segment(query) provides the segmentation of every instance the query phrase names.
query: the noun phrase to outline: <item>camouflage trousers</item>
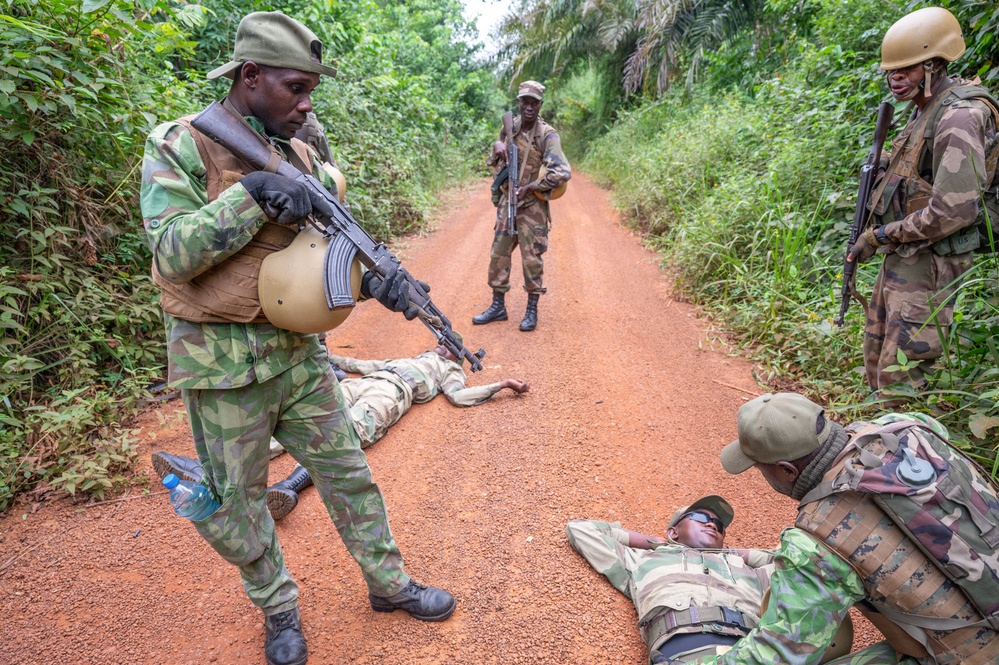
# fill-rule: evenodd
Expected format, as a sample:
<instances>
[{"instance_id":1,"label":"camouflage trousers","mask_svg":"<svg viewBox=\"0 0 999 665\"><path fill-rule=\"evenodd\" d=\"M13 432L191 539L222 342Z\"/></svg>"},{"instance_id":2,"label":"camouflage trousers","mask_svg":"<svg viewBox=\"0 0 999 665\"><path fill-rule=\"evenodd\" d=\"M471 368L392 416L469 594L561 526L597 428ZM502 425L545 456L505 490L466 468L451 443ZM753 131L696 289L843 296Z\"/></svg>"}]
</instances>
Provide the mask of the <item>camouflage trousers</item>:
<instances>
[{"instance_id":1,"label":"camouflage trousers","mask_svg":"<svg viewBox=\"0 0 999 665\"><path fill-rule=\"evenodd\" d=\"M346 400L350 407L351 418L361 441L361 447L366 448L382 438L388 430L393 425L412 407L413 401L412 389L407 386L399 375L388 371L378 371L366 376L344 380L341 385Z\"/></svg>"},{"instance_id":2,"label":"camouflage trousers","mask_svg":"<svg viewBox=\"0 0 999 665\"><path fill-rule=\"evenodd\" d=\"M972 253L943 257L931 251L925 251L907 259L891 253L885 256L873 289L867 321L863 348L866 375L872 389L878 390L896 382L909 382L918 389L924 388L933 363L943 352L940 334L946 334L953 319L953 295L959 283L959 279L972 265ZM922 361L915 367L907 371L888 371L886 367L897 364L897 350L902 351L907 359Z\"/></svg>"},{"instance_id":3,"label":"camouflage trousers","mask_svg":"<svg viewBox=\"0 0 999 665\"><path fill-rule=\"evenodd\" d=\"M826 662L825 665L911 665L932 664L932 659L919 659L901 655L886 641L882 641L856 652Z\"/></svg>"},{"instance_id":4,"label":"camouflage trousers","mask_svg":"<svg viewBox=\"0 0 999 665\"><path fill-rule=\"evenodd\" d=\"M540 201L518 210L515 220L515 235L510 234L507 227L505 193L498 208L494 239L491 249L488 276L488 284L494 292L504 293L509 292L513 249L519 245L520 249L524 279L524 289L529 293L543 294L547 291L543 284L544 254L548 248L548 234L550 222L547 204Z\"/></svg>"},{"instance_id":5,"label":"camouflage trousers","mask_svg":"<svg viewBox=\"0 0 999 665\"><path fill-rule=\"evenodd\" d=\"M324 351L267 381L233 389L182 390L182 394L192 426L195 446L205 473L203 481L222 505L211 517L193 523L198 532L226 561L238 566L247 596L269 616L297 606L298 588L285 566L273 520L265 504L269 462L268 445L272 434L310 474L346 547L360 566L371 593L382 596L394 595L410 582L392 534L382 495L374 480Z\"/></svg>"}]
</instances>

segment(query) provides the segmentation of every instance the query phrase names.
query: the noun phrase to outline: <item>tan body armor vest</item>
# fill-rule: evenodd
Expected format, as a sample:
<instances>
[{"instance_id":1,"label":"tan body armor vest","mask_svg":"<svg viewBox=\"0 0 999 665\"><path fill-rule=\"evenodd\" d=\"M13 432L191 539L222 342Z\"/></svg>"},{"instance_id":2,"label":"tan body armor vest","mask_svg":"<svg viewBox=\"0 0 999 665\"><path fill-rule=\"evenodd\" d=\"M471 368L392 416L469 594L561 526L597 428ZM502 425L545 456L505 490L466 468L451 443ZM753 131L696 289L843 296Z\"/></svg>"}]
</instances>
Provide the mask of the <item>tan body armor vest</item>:
<instances>
[{"instance_id":1,"label":"tan body armor vest","mask_svg":"<svg viewBox=\"0 0 999 665\"><path fill-rule=\"evenodd\" d=\"M519 173L521 186L526 185L538 178L542 170L545 139L551 133L555 132L554 128L547 124L539 117L536 122L536 126L529 133L534 136L533 140L524 132L518 128L515 138L520 156ZM540 197L528 196L518 203L518 207L526 207L540 201L547 206L547 201Z\"/></svg>"},{"instance_id":2,"label":"tan body armor vest","mask_svg":"<svg viewBox=\"0 0 999 665\"><path fill-rule=\"evenodd\" d=\"M295 228L266 221L248 244L222 262L187 282L179 284L169 282L160 275L154 261L152 271L153 281L162 289L161 306L165 313L181 319L198 322L267 323L267 319L262 310L258 293L258 282L261 263L265 257L289 246L299 233ZM216 200L221 193L236 183L244 176L256 170L191 126L190 122L196 115L189 115L178 120L193 136L206 169L206 184L209 202ZM292 139L291 144L298 159L304 164L311 165L312 160L306 145L297 139Z\"/></svg>"},{"instance_id":3,"label":"tan body armor vest","mask_svg":"<svg viewBox=\"0 0 999 665\"><path fill-rule=\"evenodd\" d=\"M966 626L970 623L981 622L983 618L959 586L945 576L938 566L878 505L872 494L842 490L802 506L795 525L818 539L848 563L863 580L869 598L856 606L884 635L895 650L909 656L928 659L938 665L985 665L999 660L999 635L987 625ZM823 477L822 484L830 483L842 473L848 462L870 452L879 457L886 453L887 447L877 438L858 449L842 456ZM867 431L861 430L853 438L864 435Z\"/></svg>"},{"instance_id":4,"label":"tan body armor vest","mask_svg":"<svg viewBox=\"0 0 999 665\"><path fill-rule=\"evenodd\" d=\"M880 184L875 194L875 213L882 225L902 219L927 207L933 191L932 176L933 163L932 142L936 133L936 125L945 108L964 98L977 99L985 103L992 110L997 129L999 129L999 113L986 98L966 94L967 90L974 87L968 81L960 80L948 84L936 94L928 105L912 123L908 124L892 143L892 155L887 172L887 182ZM977 249L979 232L977 225L973 224L935 243L933 248L936 253L945 256L963 253ZM990 174L995 171L998 149L986 150L986 169ZM930 180L921 176L928 173Z\"/></svg>"}]
</instances>

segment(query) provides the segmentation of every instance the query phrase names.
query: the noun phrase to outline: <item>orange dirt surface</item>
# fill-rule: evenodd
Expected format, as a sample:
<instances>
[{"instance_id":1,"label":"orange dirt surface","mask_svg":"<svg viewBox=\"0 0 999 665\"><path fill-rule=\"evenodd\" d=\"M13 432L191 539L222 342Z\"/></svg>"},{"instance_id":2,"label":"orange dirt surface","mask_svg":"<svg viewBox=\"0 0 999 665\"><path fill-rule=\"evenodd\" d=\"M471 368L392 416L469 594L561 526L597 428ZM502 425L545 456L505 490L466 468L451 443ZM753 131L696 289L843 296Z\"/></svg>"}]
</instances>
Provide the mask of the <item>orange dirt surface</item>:
<instances>
[{"instance_id":1,"label":"orange dirt surface","mask_svg":"<svg viewBox=\"0 0 999 665\"><path fill-rule=\"evenodd\" d=\"M728 352L692 308L674 299L657 256L619 222L603 191L579 174L556 203L537 331L518 332L526 301L517 259L508 306L510 321L472 327L471 319L492 301L486 277L494 214L485 183L451 197L433 231L392 247L413 275L431 283L433 299L472 349L486 348L485 370L469 377L470 386L513 377L530 382L530 392L519 397L507 390L482 406L459 410L442 399L416 406L366 454L389 508L392 530L415 580L449 589L459 599L455 614L443 623L422 623L401 612L372 612L360 571L348 555L313 487L304 491L297 509L277 524L288 567L301 586L300 607L312 663L532 664L547 663L645 663L634 606L570 549L565 524L576 517L622 522L626 528L661 535L673 510L709 492L725 495L737 511L727 545L775 548L781 529L793 522L795 502L775 494L756 471L730 477L719 465L718 451L735 437L738 406L763 390L752 380L750 363ZM181 405L174 401L149 409L136 423L142 448L133 486L118 501L89 506L60 499L32 512L16 505L0 523L0 663L56 665L66 663L263 663L263 615L245 598L237 571L217 556L185 521L173 514L148 458L156 450L194 456L190 431ZM331 351L364 359L416 355L435 343L429 330L369 301L327 338ZM287 476L294 462L285 455L272 462L272 482ZM857 645L874 641L873 628L858 623Z\"/></svg>"}]
</instances>

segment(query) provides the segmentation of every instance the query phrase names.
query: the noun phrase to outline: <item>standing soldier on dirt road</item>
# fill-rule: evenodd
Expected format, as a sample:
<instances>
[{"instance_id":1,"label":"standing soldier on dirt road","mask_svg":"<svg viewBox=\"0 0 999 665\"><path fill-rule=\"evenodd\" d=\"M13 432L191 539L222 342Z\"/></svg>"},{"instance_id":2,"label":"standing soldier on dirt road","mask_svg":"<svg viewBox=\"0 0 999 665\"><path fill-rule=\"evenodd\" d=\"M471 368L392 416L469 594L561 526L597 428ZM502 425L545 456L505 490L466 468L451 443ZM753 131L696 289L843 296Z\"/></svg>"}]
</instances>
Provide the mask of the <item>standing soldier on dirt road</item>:
<instances>
[{"instance_id":1,"label":"standing soldier on dirt road","mask_svg":"<svg viewBox=\"0 0 999 665\"><path fill-rule=\"evenodd\" d=\"M271 325L263 315L256 287L262 259L292 244L302 219L313 209L305 186L289 178L253 169L191 126L191 116L157 126L146 141L140 202L153 259L153 279L161 288L168 347L169 386L181 390L207 487L222 506L208 518L193 523L200 535L229 563L238 566L247 596L265 613L265 658L270 665L303 664L308 657L298 609L298 587L288 572L265 499L269 458L268 445L273 434L309 471L347 549L362 568L373 610L387 612L402 608L420 620L445 620L456 607L451 593L415 583L402 568L402 558L391 533L382 495L373 478L326 355L315 335L294 333ZM274 151L274 158L292 160L331 186L328 175L302 141L292 140L312 109L310 95L323 76L336 71L322 62L322 44L307 27L279 12L260 12L247 15L238 25L232 61L207 74L209 79L228 77L233 80L223 107L247 122ZM400 297L393 303L390 285L374 277L369 293L386 294L378 300L396 311L406 308Z\"/></svg>"},{"instance_id":2,"label":"standing soldier on dirt road","mask_svg":"<svg viewBox=\"0 0 999 665\"><path fill-rule=\"evenodd\" d=\"M755 467L777 493L799 502L795 525L783 531L770 584L771 599L758 627L725 655L699 662L732 665L815 665L834 635L836 627L854 605L882 632L886 640L830 662L841 665L995 665L999 659L999 498L992 483L974 464L946 442L946 431L938 422L921 414L888 414L868 423L853 423L845 428L825 418L824 409L798 393L765 394L741 406L737 416L738 439L722 449L721 464L731 475Z\"/></svg>"},{"instance_id":3,"label":"standing soldier on dirt road","mask_svg":"<svg viewBox=\"0 0 999 665\"><path fill-rule=\"evenodd\" d=\"M539 296L547 291L543 283L543 255L548 249L548 234L551 221L549 206L552 190L568 182L571 176L571 168L563 152L558 133L539 116L546 87L536 81L525 81L519 87L517 100L520 115L513 119L512 134L519 153L519 181L516 185L517 210L511 234L507 210L511 184L508 179L499 198L494 240L491 248L488 281L493 293L493 303L480 315L473 317L474 325L508 320L504 296L510 289L511 261L513 249L520 245L525 290L528 294L527 310L519 328L522 332L535 330L538 318L537 309ZM507 161L507 142L510 138L502 129L487 163L494 168Z\"/></svg>"},{"instance_id":4,"label":"standing soldier on dirt road","mask_svg":"<svg viewBox=\"0 0 999 665\"><path fill-rule=\"evenodd\" d=\"M944 8L930 7L910 13L892 25L883 38L881 66L896 101L912 100L913 113L904 129L895 138L887 168L871 199L875 219L851 250L847 260L867 261L876 251L884 255L867 314L864 354L867 381L876 392L895 382L909 382L918 389L925 388L934 361L943 354L941 341L952 321L956 281L973 266L973 252L980 244L978 223L981 195L987 188L989 175L995 172L997 150L994 144L999 110L983 88L947 74L947 64L962 56L966 48L958 20ZM911 369L887 370L890 365L898 365L897 351L919 364Z\"/></svg>"}]
</instances>

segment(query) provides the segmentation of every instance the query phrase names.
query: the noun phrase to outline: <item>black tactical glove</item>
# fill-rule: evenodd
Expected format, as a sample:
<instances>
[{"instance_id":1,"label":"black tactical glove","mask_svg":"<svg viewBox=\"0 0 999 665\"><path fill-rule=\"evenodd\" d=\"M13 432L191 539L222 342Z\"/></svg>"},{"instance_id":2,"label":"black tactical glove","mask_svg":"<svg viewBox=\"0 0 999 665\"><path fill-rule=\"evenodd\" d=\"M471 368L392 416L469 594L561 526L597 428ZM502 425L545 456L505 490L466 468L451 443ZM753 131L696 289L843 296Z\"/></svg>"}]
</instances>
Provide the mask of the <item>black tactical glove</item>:
<instances>
[{"instance_id":1,"label":"black tactical glove","mask_svg":"<svg viewBox=\"0 0 999 665\"><path fill-rule=\"evenodd\" d=\"M417 305L409 303L410 285L403 273L394 267L389 270L384 279L371 272L366 272L362 278L361 289L362 297L376 299L387 308L393 311L402 312L407 320L412 320L418 316L420 309ZM429 293L430 289L429 285L425 282L417 280L417 282L424 291Z\"/></svg>"},{"instance_id":2,"label":"black tactical glove","mask_svg":"<svg viewBox=\"0 0 999 665\"><path fill-rule=\"evenodd\" d=\"M265 213L268 218L282 224L291 224L311 213L312 207L306 186L287 177L263 171L256 171L245 176L239 181Z\"/></svg>"},{"instance_id":3,"label":"black tactical glove","mask_svg":"<svg viewBox=\"0 0 999 665\"><path fill-rule=\"evenodd\" d=\"M864 263L868 260L876 253L876 249L884 244L877 239L874 227L868 227L862 235L858 239L849 252L849 256L860 263Z\"/></svg>"}]
</instances>

